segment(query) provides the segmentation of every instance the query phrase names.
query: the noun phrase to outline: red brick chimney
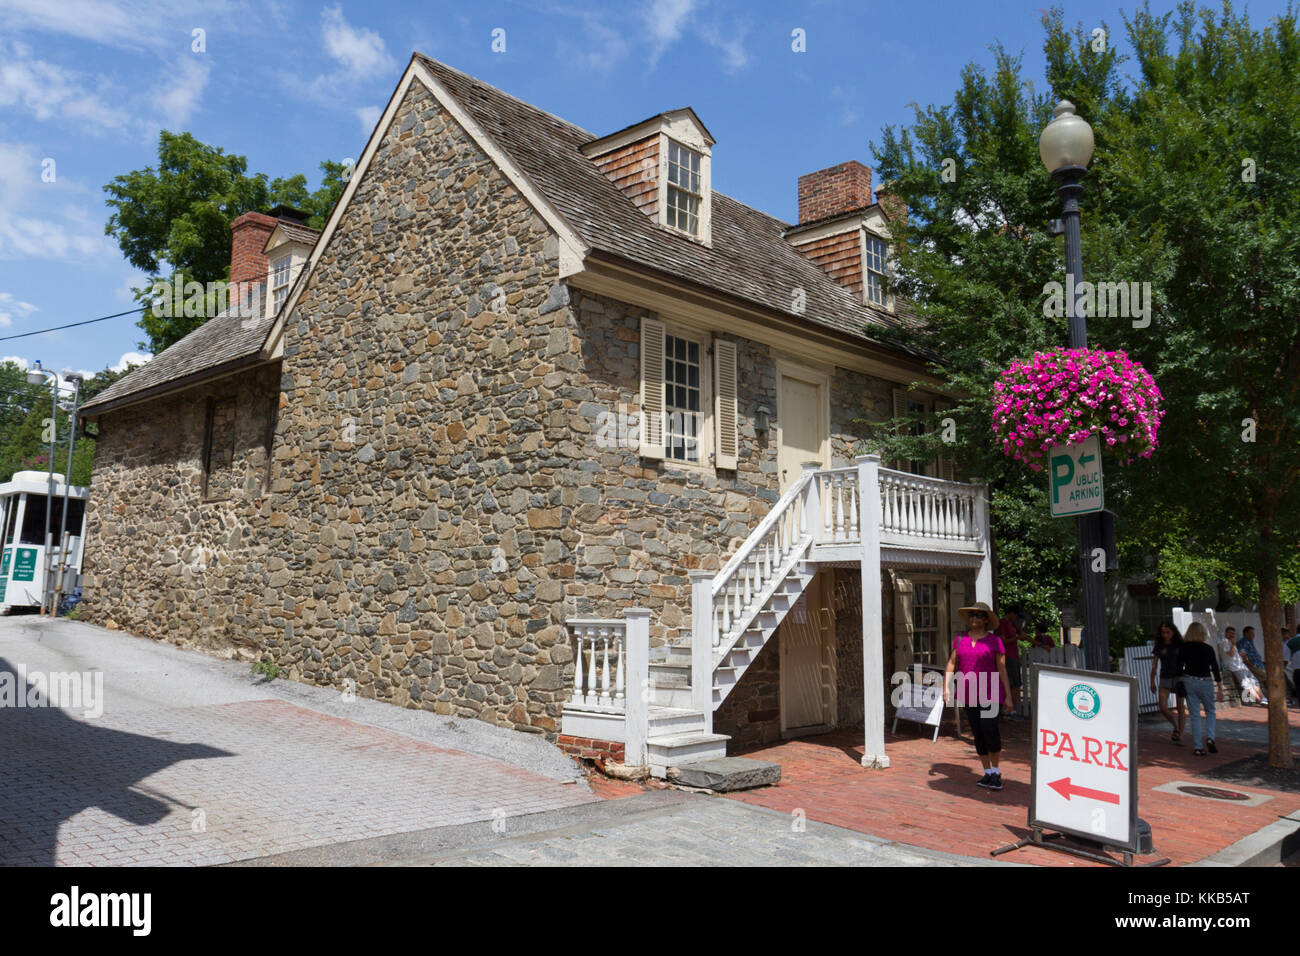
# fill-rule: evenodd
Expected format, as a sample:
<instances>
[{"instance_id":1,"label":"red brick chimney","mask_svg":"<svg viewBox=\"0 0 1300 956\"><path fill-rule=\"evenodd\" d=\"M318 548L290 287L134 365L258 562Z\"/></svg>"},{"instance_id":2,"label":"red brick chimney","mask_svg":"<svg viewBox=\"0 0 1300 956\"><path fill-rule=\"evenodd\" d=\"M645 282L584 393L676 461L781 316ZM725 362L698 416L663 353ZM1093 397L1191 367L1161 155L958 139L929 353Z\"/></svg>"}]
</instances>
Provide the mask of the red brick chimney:
<instances>
[{"instance_id":1,"label":"red brick chimney","mask_svg":"<svg viewBox=\"0 0 1300 956\"><path fill-rule=\"evenodd\" d=\"M267 279L268 261L263 252L266 243L278 223L276 218L259 212L246 212L231 223L232 243L229 282L234 283L262 283Z\"/></svg>"},{"instance_id":2,"label":"red brick chimney","mask_svg":"<svg viewBox=\"0 0 1300 956\"><path fill-rule=\"evenodd\" d=\"M801 224L869 207L872 203L872 170L857 161L849 161L826 169L798 177L798 223Z\"/></svg>"}]
</instances>

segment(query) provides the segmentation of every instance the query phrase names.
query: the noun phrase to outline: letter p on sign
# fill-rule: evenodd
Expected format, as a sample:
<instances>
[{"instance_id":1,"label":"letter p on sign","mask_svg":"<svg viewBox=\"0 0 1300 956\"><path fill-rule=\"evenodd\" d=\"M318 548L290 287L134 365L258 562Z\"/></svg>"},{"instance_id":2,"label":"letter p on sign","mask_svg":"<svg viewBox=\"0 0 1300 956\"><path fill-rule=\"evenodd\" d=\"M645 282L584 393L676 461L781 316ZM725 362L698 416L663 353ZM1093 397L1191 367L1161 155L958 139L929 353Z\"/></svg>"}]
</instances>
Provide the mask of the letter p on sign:
<instances>
[{"instance_id":1,"label":"letter p on sign","mask_svg":"<svg viewBox=\"0 0 1300 956\"><path fill-rule=\"evenodd\" d=\"M1052 488L1053 504L1060 503L1060 489L1071 485L1074 478L1074 464L1071 455L1056 455L1051 457Z\"/></svg>"}]
</instances>

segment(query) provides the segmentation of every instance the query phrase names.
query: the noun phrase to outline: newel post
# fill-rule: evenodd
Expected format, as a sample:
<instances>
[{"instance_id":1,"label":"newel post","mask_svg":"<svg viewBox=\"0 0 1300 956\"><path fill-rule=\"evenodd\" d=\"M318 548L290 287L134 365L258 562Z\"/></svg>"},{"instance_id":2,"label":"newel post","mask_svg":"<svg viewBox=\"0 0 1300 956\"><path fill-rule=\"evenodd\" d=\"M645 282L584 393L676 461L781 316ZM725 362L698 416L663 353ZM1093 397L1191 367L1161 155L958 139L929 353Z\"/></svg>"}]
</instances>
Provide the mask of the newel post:
<instances>
[{"instance_id":1,"label":"newel post","mask_svg":"<svg viewBox=\"0 0 1300 956\"><path fill-rule=\"evenodd\" d=\"M713 653L716 637L715 633L716 621L712 600L713 571L693 571L689 573L691 581L692 634L691 643L691 691L692 709L699 711L704 719L704 733L712 733L712 715Z\"/></svg>"},{"instance_id":2,"label":"newel post","mask_svg":"<svg viewBox=\"0 0 1300 956\"><path fill-rule=\"evenodd\" d=\"M650 694L649 677L649 626L650 610L643 608L628 608L624 613L626 631L627 685L625 712L626 737L624 763L628 766L644 766L648 764L647 746L648 724L648 710Z\"/></svg>"},{"instance_id":3,"label":"newel post","mask_svg":"<svg viewBox=\"0 0 1300 956\"><path fill-rule=\"evenodd\" d=\"M988 485L982 485L977 488L975 507L977 530L977 539L982 549L980 564L977 572L975 590L975 600L987 603L990 607L994 607L993 582L993 568L991 552L991 529Z\"/></svg>"},{"instance_id":4,"label":"newel post","mask_svg":"<svg viewBox=\"0 0 1300 956\"><path fill-rule=\"evenodd\" d=\"M862 597L864 722L865 744L862 766L875 769L889 768L890 761L885 752L884 730L885 726L884 697L886 682L883 670L883 622L881 598L881 503L879 472L881 457L875 453L856 457L862 551L860 564Z\"/></svg>"}]
</instances>

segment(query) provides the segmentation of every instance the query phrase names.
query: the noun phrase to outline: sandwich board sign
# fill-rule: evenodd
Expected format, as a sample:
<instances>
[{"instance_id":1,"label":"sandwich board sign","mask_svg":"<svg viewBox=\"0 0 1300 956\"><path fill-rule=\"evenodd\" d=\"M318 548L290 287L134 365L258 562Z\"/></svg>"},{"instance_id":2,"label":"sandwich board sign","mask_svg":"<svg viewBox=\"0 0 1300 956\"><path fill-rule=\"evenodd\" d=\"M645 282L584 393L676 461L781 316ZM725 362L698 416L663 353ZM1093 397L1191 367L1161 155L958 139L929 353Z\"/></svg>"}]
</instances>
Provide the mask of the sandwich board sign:
<instances>
[{"instance_id":1,"label":"sandwich board sign","mask_svg":"<svg viewBox=\"0 0 1300 956\"><path fill-rule=\"evenodd\" d=\"M1099 436L1095 433L1080 443L1053 446L1050 451L1048 472L1051 515L1055 517L1080 515L1104 510L1101 456Z\"/></svg>"},{"instance_id":2,"label":"sandwich board sign","mask_svg":"<svg viewBox=\"0 0 1300 956\"><path fill-rule=\"evenodd\" d=\"M1029 827L1058 831L1131 853L1139 851L1137 816L1137 769L1133 743L1136 737L1137 707L1136 677L1036 664L1032 678L1034 708Z\"/></svg>"}]
</instances>

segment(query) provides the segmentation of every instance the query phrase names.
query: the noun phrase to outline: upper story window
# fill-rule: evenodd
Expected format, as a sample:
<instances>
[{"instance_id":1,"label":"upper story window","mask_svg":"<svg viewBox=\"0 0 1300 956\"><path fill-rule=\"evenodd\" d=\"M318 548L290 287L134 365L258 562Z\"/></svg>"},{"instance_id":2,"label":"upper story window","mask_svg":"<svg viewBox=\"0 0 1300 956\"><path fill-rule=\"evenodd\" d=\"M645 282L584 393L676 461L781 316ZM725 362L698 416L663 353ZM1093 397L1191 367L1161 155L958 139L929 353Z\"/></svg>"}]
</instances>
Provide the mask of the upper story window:
<instances>
[{"instance_id":1,"label":"upper story window","mask_svg":"<svg viewBox=\"0 0 1300 956\"><path fill-rule=\"evenodd\" d=\"M669 226L698 237L700 229L700 209L702 198L701 175L701 154L668 139L668 172L666 222Z\"/></svg>"},{"instance_id":2,"label":"upper story window","mask_svg":"<svg viewBox=\"0 0 1300 956\"><path fill-rule=\"evenodd\" d=\"M884 240L868 235L865 237L863 271L864 289L867 302L882 307L886 305L885 283L887 246Z\"/></svg>"},{"instance_id":3,"label":"upper story window","mask_svg":"<svg viewBox=\"0 0 1300 956\"><path fill-rule=\"evenodd\" d=\"M666 457L683 461L700 462L701 380L701 344L696 341L672 335L665 335L664 389L665 393L665 422L664 437Z\"/></svg>"},{"instance_id":4,"label":"upper story window","mask_svg":"<svg viewBox=\"0 0 1300 956\"><path fill-rule=\"evenodd\" d=\"M286 255L274 261L272 268L272 280L271 284L273 312L278 313L289 291L289 287L292 256Z\"/></svg>"}]
</instances>

